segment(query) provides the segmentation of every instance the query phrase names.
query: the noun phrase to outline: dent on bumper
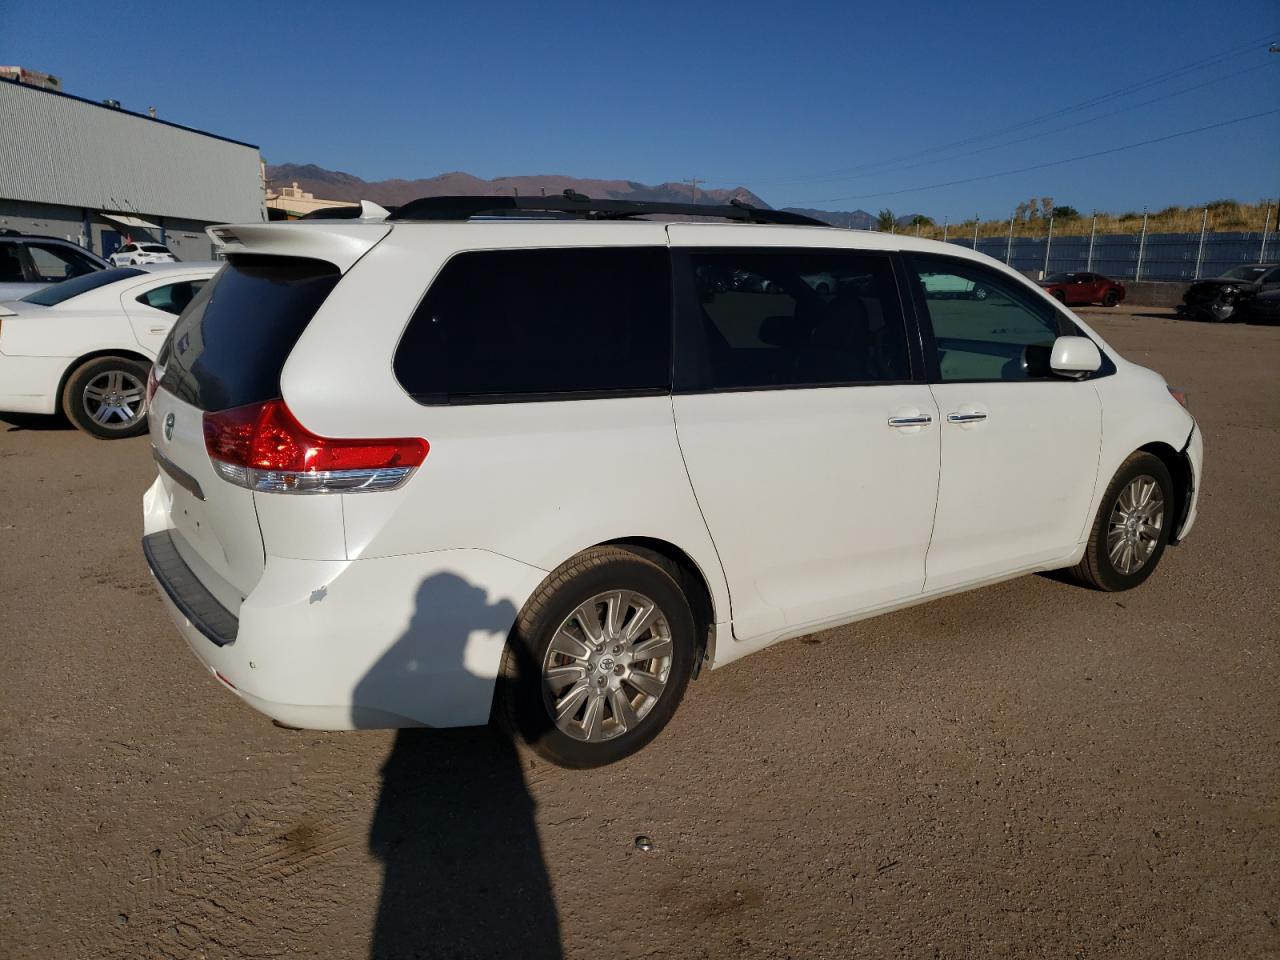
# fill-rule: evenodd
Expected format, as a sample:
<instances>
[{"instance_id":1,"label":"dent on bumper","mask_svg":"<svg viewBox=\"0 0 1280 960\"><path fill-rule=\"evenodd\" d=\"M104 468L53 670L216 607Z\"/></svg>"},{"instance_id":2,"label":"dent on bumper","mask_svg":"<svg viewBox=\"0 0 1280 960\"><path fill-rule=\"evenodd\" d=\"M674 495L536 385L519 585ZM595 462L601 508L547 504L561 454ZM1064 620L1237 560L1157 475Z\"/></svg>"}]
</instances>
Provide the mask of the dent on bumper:
<instances>
[{"instance_id":1,"label":"dent on bumper","mask_svg":"<svg viewBox=\"0 0 1280 960\"><path fill-rule=\"evenodd\" d=\"M475 725L487 722L505 642L519 609L547 572L483 550L450 550L417 555L349 561L312 561L269 558L262 579L241 606L236 641L219 647L207 639L162 591L167 610L195 655L251 706L286 725L317 729Z\"/></svg>"}]
</instances>

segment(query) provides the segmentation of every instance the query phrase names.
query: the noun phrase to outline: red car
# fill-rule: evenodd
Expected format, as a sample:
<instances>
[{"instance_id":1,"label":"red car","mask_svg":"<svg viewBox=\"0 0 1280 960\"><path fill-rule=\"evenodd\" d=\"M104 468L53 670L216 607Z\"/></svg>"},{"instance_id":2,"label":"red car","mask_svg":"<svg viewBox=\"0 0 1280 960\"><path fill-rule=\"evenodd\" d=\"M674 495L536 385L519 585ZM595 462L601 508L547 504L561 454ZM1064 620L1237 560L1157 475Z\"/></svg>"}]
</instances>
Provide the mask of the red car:
<instances>
[{"instance_id":1,"label":"red car","mask_svg":"<svg viewBox=\"0 0 1280 960\"><path fill-rule=\"evenodd\" d=\"M1039 282L1043 289L1064 303L1071 305L1100 303L1104 306L1113 307L1125 298L1125 289L1122 284L1099 274L1087 272L1058 272L1049 275Z\"/></svg>"}]
</instances>

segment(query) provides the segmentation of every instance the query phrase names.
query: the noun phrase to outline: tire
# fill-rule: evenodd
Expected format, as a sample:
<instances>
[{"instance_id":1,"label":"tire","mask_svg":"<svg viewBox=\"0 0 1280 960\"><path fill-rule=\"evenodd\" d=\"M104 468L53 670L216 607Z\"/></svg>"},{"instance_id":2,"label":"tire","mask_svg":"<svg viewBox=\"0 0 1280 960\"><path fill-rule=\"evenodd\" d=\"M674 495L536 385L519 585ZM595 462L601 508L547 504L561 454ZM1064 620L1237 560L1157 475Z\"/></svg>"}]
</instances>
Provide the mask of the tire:
<instances>
[{"instance_id":1,"label":"tire","mask_svg":"<svg viewBox=\"0 0 1280 960\"><path fill-rule=\"evenodd\" d=\"M1060 291L1056 291L1051 295L1061 303L1065 305L1066 303L1066 297L1064 292Z\"/></svg>"},{"instance_id":2,"label":"tire","mask_svg":"<svg viewBox=\"0 0 1280 960\"><path fill-rule=\"evenodd\" d=\"M547 760L567 768L592 768L616 762L647 745L663 729L679 705L693 671L696 649L696 626L689 602L679 585L678 571L657 560L615 547L598 547L585 551L552 572L526 604L512 632L502 661L493 719ZM658 610L628 641L626 632L636 626L646 608L646 600ZM611 631L609 610L615 605L624 612ZM631 660L633 650L659 654L651 658ZM581 624L582 615L596 618L586 631ZM557 724L553 710L563 708L564 718ZM632 684L643 675L645 691ZM588 644L594 630L599 643Z\"/></svg>"},{"instance_id":3,"label":"tire","mask_svg":"<svg viewBox=\"0 0 1280 960\"><path fill-rule=\"evenodd\" d=\"M1080 563L1070 570L1071 575L1084 585L1100 590L1113 592L1131 589L1143 583L1154 572L1168 543L1175 517L1172 479L1164 463L1152 454L1140 451L1131 455L1120 467L1108 486L1093 524L1085 553ZM1129 533L1139 536L1149 523L1123 520L1135 489L1141 489L1144 481L1156 485L1149 496L1159 495L1158 529L1152 540L1142 539L1130 555L1125 544ZM1131 564L1143 550L1147 553L1136 567ZM1152 511L1148 508L1136 511L1151 520Z\"/></svg>"},{"instance_id":4,"label":"tire","mask_svg":"<svg viewBox=\"0 0 1280 960\"><path fill-rule=\"evenodd\" d=\"M118 439L136 436L146 431L146 386L148 367L143 362L123 357L100 357L84 363L69 376L63 389L62 400L63 411L72 424L82 431L100 439Z\"/></svg>"},{"instance_id":5,"label":"tire","mask_svg":"<svg viewBox=\"0 0 1280 960\"><path fill-rule=\"evenodd\" d=\"M1115 307L1119 302L1119 296L1116 290L1110 288L1105 294L1102 300L1102 306L1110 308Z\"/></svg>"}]
</instances>

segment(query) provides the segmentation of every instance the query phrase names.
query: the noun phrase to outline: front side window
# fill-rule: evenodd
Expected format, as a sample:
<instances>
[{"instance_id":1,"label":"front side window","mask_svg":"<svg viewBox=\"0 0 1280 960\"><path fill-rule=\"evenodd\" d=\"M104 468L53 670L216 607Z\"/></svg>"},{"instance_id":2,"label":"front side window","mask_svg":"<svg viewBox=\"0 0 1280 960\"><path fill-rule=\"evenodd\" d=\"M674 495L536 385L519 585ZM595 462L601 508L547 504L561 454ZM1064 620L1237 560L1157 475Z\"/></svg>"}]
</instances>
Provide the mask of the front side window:
<instances>
[{"instance_id":1,"label":"front side window","mask_svg":"<svg viewBox=\"0 0 1280 960\"><path fill-rule=\"evenodd\" d=\"M146 291L136 298L138 302L158 310L177 315L191 302L195 295L206 283L203 279L193 281L185 281L169 284Z\"/></svg>"},{"instance_id":2,"label":"front side window","mask_svg":"<svg viewBox=\"0 0 1280 960\"><path fill-rule=\"evenodd\" d=\"M491 402L506 399L571 399L582 396L669 392L671 336L669 258L666 248L575 248L563 249L477 251L458 254L444 266L411 319L396 351L393 370L404 389L420 403Z\"/></svg>"},{"instance_id":3,"label":"front side window","mask_svg":"<svg viewBox=\"0 0 1280 960\"><path fill-rule=\"evenodd\" d=\"M99 269L98 264L80 252L70 247L57 244L27 243L27 249L39 281L53 283L94 272Z\"/></svg>"},{"instance_id":4,"label":"front side window","mask_svg":"<svg viewBox=\"0 0 1280 960\"><path fill-rule=\"evenodd\" d=\"M1038 379L1050 376L1049 360L1053 343L1060 332L1059 314L1053 306L1015 280L980 265L954 259L921 255L910 258L917 274L935 344L941 381L986 381Z\"/></svg>"},{"instance_id":5,"label":"front side window","mask_svg":"<svg viewBox=\"0 0 1280 960\"><path fill-rule=\"evenodd\" d=\"M728 251L687 251L689 286L681 301L683 338L676 372L680 391L832 386L909 380L911 376L907 340L890 260L883 256L840 251L743 249Z\"/></svg>"}]
</instances>

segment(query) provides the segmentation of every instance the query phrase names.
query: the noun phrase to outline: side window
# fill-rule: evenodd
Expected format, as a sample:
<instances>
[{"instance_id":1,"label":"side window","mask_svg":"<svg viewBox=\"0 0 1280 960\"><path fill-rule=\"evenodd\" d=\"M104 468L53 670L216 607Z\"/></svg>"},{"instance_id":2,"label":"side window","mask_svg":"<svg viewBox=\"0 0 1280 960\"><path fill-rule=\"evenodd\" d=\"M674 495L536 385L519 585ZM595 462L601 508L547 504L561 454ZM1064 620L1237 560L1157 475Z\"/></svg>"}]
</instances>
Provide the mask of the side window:
<instances>
[{"instance_id":1,"label":"side window","mask_svg":"<svg viewBox=\"0 0 1280 960\"><path fill-rule=\"evenodd\" d=\"M138 302L155 309L176 315L180 314L204 285L206 281L198 280L196 281L186 281L170 284L147 291L135 298Z\"/></svg>"},{"instance_id":2,"label":"side window","mask_svg":"<svg viewBox=\"0 0 1280 960\"><path fill-rule=\"evenodd\" d=\"M21 258L17 244L11 243L0 243L0 283L22 283L26 281Z\"/></svg>"},{"instance_id":3,"label":"side window","mask_svg":"<svg viewBox=\"0 0 1280 960\"><path fill-rule=\"evenodd\" d=\"M39 280L52 283L93 272L99 268L92 260L70 247L57 244L27 243L26 246Z\"/></svg>"},{"instance_id":4,"label":"side window","mask_svg":"<svg viewBox=\"0 0 1280 960\"><path fill-rule=\"evenodd\" d=\"M901 381L911 377L907 339L890 260L883 256L827 250L776 250L744 249L728 251L686 251L688 270L681 305L682 340L677 365L678 389L685 391L796 387Z\"/></svg>"},{"instance_id":5,"label":"side window","mask_svg":"<svg viewBox=\"0 0 1280 960\"><path fill-rule=\"evenodd\" d=\"M942 381L978 381L1039 379L1051 376L1048 364L1053 342L1061 332L1058 311L1014 280L980 265L943 257L915 256L910 259L918 275L936 347Z\"/></svg>"},{"instance_id":6,"label":"side window","mask_svg":"<svg viewBox=\"0 0 1280 960\"><path fill-rule=\"evenodd\" d=\"M122 245L117 252L120 253L131 253L136 250L136 246L131 243Z\"/></svg>"},{"instance_id":7,"label":"side window","mask_svg":"<svg viewBox=\"0 0 1280 960\"><path fill-rule=\"evenodd\" d=\"M394 372L403 388L421 403L481 402L524 397L570 399L576 395L669 392L671 361L670 257L665 247L477 251L458 254L444 266L408 324L394 357Z\"/></svg>"}]
</instances>

